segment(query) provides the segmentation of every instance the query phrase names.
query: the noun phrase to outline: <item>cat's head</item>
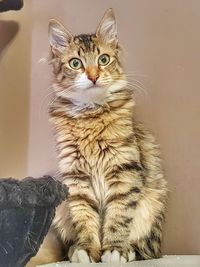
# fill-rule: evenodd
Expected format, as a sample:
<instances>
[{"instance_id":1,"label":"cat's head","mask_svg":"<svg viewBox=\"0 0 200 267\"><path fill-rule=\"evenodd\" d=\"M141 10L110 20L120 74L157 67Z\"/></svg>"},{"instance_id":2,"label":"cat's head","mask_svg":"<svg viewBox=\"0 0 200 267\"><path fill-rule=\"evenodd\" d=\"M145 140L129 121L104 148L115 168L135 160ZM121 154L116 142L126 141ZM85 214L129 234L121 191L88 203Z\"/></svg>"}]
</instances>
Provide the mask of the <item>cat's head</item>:
<instances>
[{"instance_id":1,"label":"cat's head","mask_svg":"<svg viewBox=\"0 0 200 267\"><path fill-rule=\"evenodd\" d=\"M74 37L61 23L54 19L50 20L49 27L49 40L51 48L52 62L54 68L55 78L54 88L56 92L57 96L71 101L75 105L82 107L88 107L96 105L102 105L112 100L114 95L121 90L126 85L126 81L123 72L120 61L120 50L117 37L117 28L114 14L112 9L108 9L98 26L95 34L81 34Z\"/></svg>"}]
</instances>

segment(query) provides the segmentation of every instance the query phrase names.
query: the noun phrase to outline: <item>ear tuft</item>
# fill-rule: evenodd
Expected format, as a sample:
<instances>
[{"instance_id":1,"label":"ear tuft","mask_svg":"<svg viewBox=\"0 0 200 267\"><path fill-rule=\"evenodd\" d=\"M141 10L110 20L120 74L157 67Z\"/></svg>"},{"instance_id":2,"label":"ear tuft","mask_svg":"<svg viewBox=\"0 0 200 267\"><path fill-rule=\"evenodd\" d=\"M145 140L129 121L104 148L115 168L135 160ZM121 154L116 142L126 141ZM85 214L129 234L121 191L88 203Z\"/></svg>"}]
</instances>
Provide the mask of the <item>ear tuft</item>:
<instances>
[{"instance_id":1,"label":"ear tuft","mask_svg":"<svg viewBox=\"0 0 200 267\"><path fill-rule=\"evenodd\" d=\"M117 27L115 17L113 10L113 9L109 8L105 13L97 29L96 34L97 36L102 38L106 41L108 42L112 42L117 40Z\"/></svg>"},{"instance_id":2,"label":"ear tuft","mask_svg":"<svg viewBox=\"0 0 200 267\"><path fill-rule=\"evenodd\" d=\"M50 44L55 51L62 52L65 50L73 36L70 32L69 33L61 23L54 19L51 19L49 22L49 40Z\"/></svg>"}]
</instances>

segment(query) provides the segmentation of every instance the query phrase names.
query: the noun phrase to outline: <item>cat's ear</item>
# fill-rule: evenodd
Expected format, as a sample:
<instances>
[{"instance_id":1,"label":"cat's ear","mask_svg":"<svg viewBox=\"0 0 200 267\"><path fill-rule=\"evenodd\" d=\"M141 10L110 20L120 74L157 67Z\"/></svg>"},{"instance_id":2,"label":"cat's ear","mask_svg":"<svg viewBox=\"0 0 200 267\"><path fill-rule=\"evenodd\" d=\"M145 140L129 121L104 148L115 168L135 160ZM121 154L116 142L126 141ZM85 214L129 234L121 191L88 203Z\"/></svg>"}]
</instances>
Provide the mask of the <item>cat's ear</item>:
<instances>
[{"instance_id":1,"label":"cat's ear","mask_svg":"<svg viewBox=\"0 0 200 267\"><path fill-rule=\"evenodd\" d=\"M105 13L97 29L96 33L97 37L104 38L102 39L106 41L109 42L117 41L117 27L114 13L112 9L110 7Z\"/></svg>"},{"instance_id":2,"label":"cat's ear","mask_svg":"<svg viewBox=\"0 0 200 267\"><path fill-rule=\"evenodd\" d=\"M57 52L55 51L62 53L68 46L70 41L72 40L73 36L70 32L65 29L65 28L61 23L54 19L51 19L49 22L49 41L52 48L53 52Z\"/></svg>"}]
</instances>

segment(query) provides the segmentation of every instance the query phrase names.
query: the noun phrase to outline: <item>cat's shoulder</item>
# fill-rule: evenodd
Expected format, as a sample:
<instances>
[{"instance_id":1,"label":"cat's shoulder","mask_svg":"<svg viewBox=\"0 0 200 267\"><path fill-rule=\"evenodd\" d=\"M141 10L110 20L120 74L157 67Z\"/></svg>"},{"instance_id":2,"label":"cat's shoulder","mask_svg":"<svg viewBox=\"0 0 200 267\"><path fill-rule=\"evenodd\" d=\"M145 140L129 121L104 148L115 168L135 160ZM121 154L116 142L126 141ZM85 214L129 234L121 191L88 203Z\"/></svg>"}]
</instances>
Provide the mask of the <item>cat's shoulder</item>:
<instances>
[{"instance_id":1,"label":"cat's shoulder","mask_svg":"<svg viewBox=\"0 0 200 267\"><path fill-rule=\"evenodd\" d=\"M138 141L143 141L153 143L157 143L156 139L155 134L142 123L140 122L134 122L133 125L134 132L135 136Z\"/></svg>"}]
</instances>

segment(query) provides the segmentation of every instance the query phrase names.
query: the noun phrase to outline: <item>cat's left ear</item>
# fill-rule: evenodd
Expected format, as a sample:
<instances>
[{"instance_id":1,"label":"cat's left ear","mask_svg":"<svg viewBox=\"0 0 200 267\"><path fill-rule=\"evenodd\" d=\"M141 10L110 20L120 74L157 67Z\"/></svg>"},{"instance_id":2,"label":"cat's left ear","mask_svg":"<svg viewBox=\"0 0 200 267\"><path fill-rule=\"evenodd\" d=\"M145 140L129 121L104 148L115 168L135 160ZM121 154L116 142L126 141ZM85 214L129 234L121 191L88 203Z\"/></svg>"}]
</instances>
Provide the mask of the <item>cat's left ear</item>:
<instances>
[{"instance_id":1,"label":"cat's left ear","mask_svg":"<svg viewBox=\"0 0 200 267\"><path fill-rule=\"evenodd\" d=\"M49 22L49 41L52 48L53 52L57 52L61 53L65 51L65 50L69 45L70 41L73 39L73 35L67 30L65 28L60 22L54 19L51 19Z\"/></svg>"},{"instance_id":2,"label":"cat's left ear","mask_svg":"<svg viewBox=\"0 0 200 267\"><path fill-rule=\"evenodd\" d=\"M117 27L115 17L113 10L113 9L109 8L105 13L97 29L96 33L97 37L99 37L103 39L104 40L109 43L113 42L117 42Z\"/></svg>"}]
</instances>

